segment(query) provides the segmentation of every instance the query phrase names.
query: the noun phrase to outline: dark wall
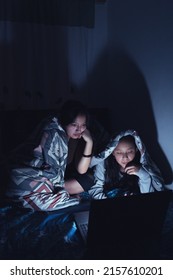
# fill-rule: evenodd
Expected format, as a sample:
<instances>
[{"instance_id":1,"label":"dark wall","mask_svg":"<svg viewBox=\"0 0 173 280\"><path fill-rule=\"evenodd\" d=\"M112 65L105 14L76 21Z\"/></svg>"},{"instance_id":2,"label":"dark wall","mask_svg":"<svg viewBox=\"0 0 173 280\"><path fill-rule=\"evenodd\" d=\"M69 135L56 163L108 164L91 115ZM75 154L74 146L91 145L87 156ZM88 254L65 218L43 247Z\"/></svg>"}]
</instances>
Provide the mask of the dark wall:
<instances>
[{"instance_id":1,"label":"dark wall","mask_svg":"<svg viewBox=\"0 0 173 280\"><path fill-rule=\"evenodd\" d=\"M130 127L138 130L147 146L151 155L161 169L167 184L171 184L173 176L172 167L173 169L173 153L172 144L173 132L172 125L173 113L172 109L173 99L172 90L173 92L173 82L172 78L173 70L173 52L172 54L173 40L172 34L173 30L173 16L172 18L173 5L173 1L139 1L135 0L131 1L118 1L108 0L108 26L109 70L109 87L110 105L112 113L113 127L116 129Z\"/></svg>"}]
</instances>

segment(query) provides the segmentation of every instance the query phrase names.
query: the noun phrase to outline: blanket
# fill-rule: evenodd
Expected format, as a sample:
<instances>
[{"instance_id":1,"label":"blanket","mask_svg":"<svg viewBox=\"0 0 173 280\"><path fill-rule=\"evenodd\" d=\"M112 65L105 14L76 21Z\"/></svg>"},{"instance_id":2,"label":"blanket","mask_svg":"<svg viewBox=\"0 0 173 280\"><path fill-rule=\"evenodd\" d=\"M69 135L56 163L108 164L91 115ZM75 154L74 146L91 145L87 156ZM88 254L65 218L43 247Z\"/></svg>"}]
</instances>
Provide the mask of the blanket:
<instances>
[{"instance_id":1,"label":"blanket","mask_svg":"<svg viewBox=\"0 0 173 280\"><path fill-rule=\"evenodd\" d=\"M58 259L62 260L65 259L82 259L85 249L84 244L74 221L73 213L77 211L89 209L89 203L86 202L76 206L71 206L65 209L49 212L44 211L36 212L29 209L26 209L14 204L10 204L6 201L0 201L0 259L5 260L12 259L10 260L29 259L45 259L49 260Z\"/></svg>"}]
</instances>

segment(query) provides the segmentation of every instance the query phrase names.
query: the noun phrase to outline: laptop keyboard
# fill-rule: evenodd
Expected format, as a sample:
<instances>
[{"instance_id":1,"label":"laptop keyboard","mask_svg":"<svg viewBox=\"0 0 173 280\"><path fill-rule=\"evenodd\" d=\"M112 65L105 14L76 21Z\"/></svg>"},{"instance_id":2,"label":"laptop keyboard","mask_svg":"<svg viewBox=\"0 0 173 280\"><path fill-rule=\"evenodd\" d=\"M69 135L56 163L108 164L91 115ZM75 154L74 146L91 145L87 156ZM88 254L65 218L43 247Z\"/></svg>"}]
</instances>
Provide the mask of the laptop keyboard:
<instances>
[{"instance_id":1,"label":"laptop keyboard","mask_svg":"<svg viewBox=\"0 0 173 280\"><path fill-rule=\"evenodd\" d=\"M86 239L87 237L88 228L88 224L86 223L82 224L80 224L80 226L81 232L84 238Z\"/></svg>"}]
</instances>

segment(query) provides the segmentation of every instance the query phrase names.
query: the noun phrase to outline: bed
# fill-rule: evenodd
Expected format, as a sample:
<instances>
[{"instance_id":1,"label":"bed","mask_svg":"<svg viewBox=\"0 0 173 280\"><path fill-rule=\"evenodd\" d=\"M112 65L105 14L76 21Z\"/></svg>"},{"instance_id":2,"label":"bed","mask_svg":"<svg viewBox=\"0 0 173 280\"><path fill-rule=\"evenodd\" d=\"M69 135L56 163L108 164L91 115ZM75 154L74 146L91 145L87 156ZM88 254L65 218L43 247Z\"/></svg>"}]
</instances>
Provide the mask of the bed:
<instances>
[{"instance_id":1,"label":"bed","mask_svg":"<svg viewBox=\"0 0 173 280\"><path fill-rule=\"evenodd\" d=\"M0 126L0 179L1 183L0 192L0 258L3 259L79 259L83 258L85 247L75 224L73 213L77 211L89 209L90 200L83 199L80 205L68 207L61 210L50 212L34 212L28 209L24 209L18 204L13 204L6 198L4 194L7 177L5 171L6 157L11 153L9 152L21 144L43 118L57 113L57 110L17 110L5 111L0 111L0 117L1 121ZM108 117L108 108L89 108L90 112L93 116L93 119L98 120L102 127L108 127L109 122ZM101 131L97 142L101 142L99 138L104 138Z\"/></svg>"},{"instance_id":2,"label":"bed","mask_svg":"<svg viewBox=\"0 0 173 280\"><path fill-rule=\"evenodd\" d=\"M65 209L49 212L34 212L31 210L22 208L18 205L9 203L8 200L3 199L0 203L0 259L6 260L11 259L11 260L28 259L39 259L43 260L46 259L50 260L57 259L82 259L85 252L85 246L74 221L73 213L79 211L89 209L89 202L83 202L78 206L72 206Z\"/></svg>"},{"instance_id":3,"label":"bed","mask_svg":"<svg viewBox=\"0 0 173 280\"><path fill-rule=\"evenodd\" d=\"M85 254L86 248L74 221L74 212L84 210L88 210L90 205L90 200L84 198L79 205L70 207L60 210L49 212L34 212L28 209L24 209L18 204L12 204L4 195L4 188L3 181L1 178L0 197L0 259L5 260L33 259L44 260L44 259L51 260L63 260L68 259L70 260L83 259ZM0 112L1 121L0 132L0 150L1 158L4 158L8 151L21 142L22 142L27 133L33 129L33 125L41 119L48 112L28 111L16 111L6 112ZM172 197L163 229L160 253L160 259L173 259L173 197ZM98 118L104 126L108 120L104 118L109 114L103 109L98 109L97 113ZM4 175L3 170L4 164L2 159L1 161L0 175ZM9 127L11 128L9 134Z\"/></svg>"},{"instance_id":4,"label":"bed","mask_svg":"<svg viewBox=\"0 0 173 280\"><path fill-rule=\"evenodd\" d=\"M26 260L24 259L33 260L76 260L80 260L84 259L86 248L84 243L74 221L74 212L88 210L90 205L90 201L83 201L79 206L73 206L60 210L49 212L34 212L31 210L22 208L18 205L12 204L3 198L0 201L0 259L5 260ZM173 253L173 197L172 197L167 214L162 234L160 253L160 259L173 259Z\"/></svg>"}]
</instances>

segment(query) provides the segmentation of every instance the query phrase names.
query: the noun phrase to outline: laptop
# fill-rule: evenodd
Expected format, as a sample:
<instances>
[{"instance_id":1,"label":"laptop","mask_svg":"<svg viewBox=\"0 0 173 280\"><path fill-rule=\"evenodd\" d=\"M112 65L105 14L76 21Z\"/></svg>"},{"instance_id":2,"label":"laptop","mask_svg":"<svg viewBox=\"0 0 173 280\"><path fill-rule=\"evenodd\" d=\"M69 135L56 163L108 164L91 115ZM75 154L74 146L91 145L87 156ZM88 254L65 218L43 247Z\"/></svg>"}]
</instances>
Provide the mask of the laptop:
<instances>
[{"instance_id":1,"label":"laptop","mask_svg":"<svg viewBox=\"0 0 173 280\"><path fill-rule=\"evenodd\" d=\"M88 229L89 219L89 211L80 211L82 212L78 212L74 213L74 216L77 227L78 228L84 243L87 244Z\"/></svg>"},{"instance_id":2,"label":"laptop","mask_svg":"<svg viewBox=\"0 0 173 280\"><path fill-rule=\"evenodd\" d=\"M78 227L86 246L86 253L84 258L91 259L159 259L159 253L161 238L161 234L167 211L172 194L171 190L166 191L150 193L137 195L118 197L99 200L91 200L90 206L90 210L76 213L74 215L77 227Z\"/></svg>"}]
</instances>

